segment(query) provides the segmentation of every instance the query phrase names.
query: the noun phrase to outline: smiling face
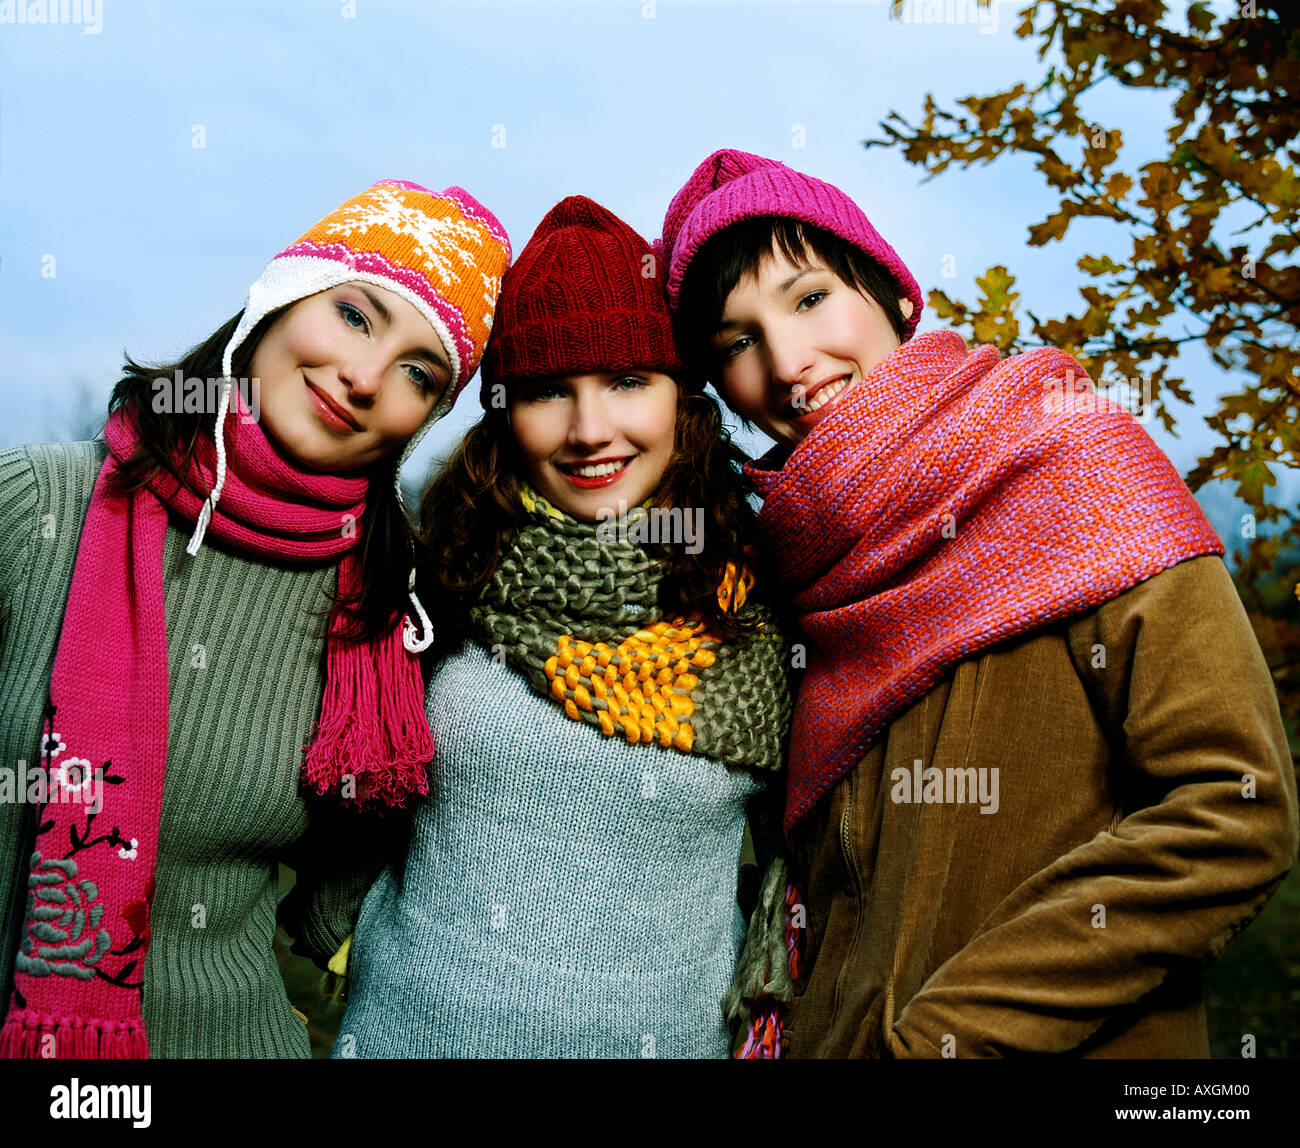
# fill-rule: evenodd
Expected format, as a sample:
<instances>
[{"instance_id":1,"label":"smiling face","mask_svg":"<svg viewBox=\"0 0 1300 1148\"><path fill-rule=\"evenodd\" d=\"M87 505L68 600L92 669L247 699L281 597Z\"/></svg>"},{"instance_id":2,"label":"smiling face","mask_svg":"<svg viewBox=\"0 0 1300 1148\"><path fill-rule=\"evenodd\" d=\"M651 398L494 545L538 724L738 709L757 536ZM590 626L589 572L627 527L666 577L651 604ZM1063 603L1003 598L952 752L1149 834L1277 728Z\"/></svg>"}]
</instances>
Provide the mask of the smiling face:
<instances>
[{"instance_id":1,"label":"smiling face","mask_svg":"<svg viewBox=\"0 0 1300 1148\"><path fill-rule=\"evenodd\" d=\"M300 464L322 472L357 471L401 448L420 427L450 382L451 368L447 352L427 320L411 304L393 292L369 283L349 282L301 299L273 321L253 355L248 372L260 380L261 423L278 444Z\"/></svg>"},{"instance_id":2,"label":"smiling face","mask_svg":"<svg viewBox=\"0 0 1300 1148\"><path fill-rule=\"evenodd\" d=\"M678 389L671 375L646 371L623 371L567 376L558 379L521 382L512 388L508 414L521 457L522 473L542 497L580 521L597 521L601 511L618 511L620 499L628 509L645 501L658 487L674 451Z\"/></svg>"},{"instance_id":3,"label":"smiling face","mask_svg":"<svg viewBox=\"0 0 1300 1148\"><path fill-rule=\"evenodd\" d=\"M873 299L848 284L810 253L807 263L792 263L775 245L754 273L741 278L727 298L711 345L718 364L717 376L731 407L777 441L792 446L802 440L855 385L901 343L884 309ZM904 317L911 316L911 300L899 298Z\"/></svg>"}]
</instances>

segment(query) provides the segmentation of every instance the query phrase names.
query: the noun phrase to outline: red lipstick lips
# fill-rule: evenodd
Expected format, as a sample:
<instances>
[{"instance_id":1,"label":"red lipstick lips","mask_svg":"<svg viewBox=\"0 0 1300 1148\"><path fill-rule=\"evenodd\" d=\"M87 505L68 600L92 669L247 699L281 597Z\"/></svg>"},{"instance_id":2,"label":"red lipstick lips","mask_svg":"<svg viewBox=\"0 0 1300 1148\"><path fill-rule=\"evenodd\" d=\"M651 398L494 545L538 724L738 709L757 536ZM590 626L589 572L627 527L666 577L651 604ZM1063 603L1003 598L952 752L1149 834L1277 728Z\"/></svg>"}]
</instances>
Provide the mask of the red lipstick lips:
<instances>
[{"instance_id":1,"label":"red lipstick lips","mask_svg":"<svg viewBox=\"0 0 1300 1148\"><path fill-rule=\"evenodd\" d=\"M596 489L610 485L622 477L627 471L633 460L632 458L605 458L584 460L570 463L556 464L557 467L571 483L581 489ZM580 467L617 462L626 463L611 474L593 477L581 476L571 472L571 468L575 470Z\"/></svg>"},{"instance_id":2,"label":"red lipstick lips","mask_svg":"<svg viewBox=\"0 0 1300 1148\"><path fill-rule=\"evenodd\" d=\"M332 429L341 433L354 433L362 429L359 423L340 405L319 387L305 379L306 385L323 423Z\"/></svg>"}]
</instances>

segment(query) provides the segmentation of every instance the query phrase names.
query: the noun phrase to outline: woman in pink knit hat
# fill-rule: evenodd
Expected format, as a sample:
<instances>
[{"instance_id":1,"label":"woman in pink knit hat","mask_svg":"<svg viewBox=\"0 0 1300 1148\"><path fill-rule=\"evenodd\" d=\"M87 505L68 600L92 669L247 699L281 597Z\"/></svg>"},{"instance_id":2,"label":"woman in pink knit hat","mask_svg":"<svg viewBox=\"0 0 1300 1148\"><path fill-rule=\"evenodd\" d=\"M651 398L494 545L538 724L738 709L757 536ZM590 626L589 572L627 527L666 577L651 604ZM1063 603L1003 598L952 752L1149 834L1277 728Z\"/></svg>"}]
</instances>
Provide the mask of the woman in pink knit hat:
<instances>
[{"instance_id":1,"label":"woman in pink knit hat","mask_svg":"<svg viewBox=\"0 0 1300 1148\"><path fill-rule=\"evenodd\" d=\"M103 441L0 451L0 895L4 1012L0 1056L46 1058L308 1057L308 1034L286 996L272 944L277 908L277 861L287 861L314 893L312 914L285 914L304 951L329 956L351 927L340 909L382 862L362 863L395 833L393 821L358 816L357 808L398 807L428 788L429 738L418 655L432 641L424 608L412 591L416 538L398 501L400 460L468 382L482 352L510 246L498 221L467 192L386 179L342 203L271 260L249 290L245 308L177 363L149 367L130 360L112 395Z\"/></svg>"},{"instance_id":2,"label":"woman in pink knit hat","mask_svg":"<svg viewBox=\"0 0 1300 1148\"><path fill-rule=\"evenodd\" d=\"M776 441L771 453L746 469L764 497L759 526L807 637L807 669L795 707L785 825L800 890L804 969L780 1010L787 1055L829 1057L993 1057L1036 1052L1108 1057L1208 1056L1200 972L1259 911L1294 859L1297 837L1295 780L1271 679L1220 556L1224 549L1173 467L1131 415L1098 396L1075 360L1049 347L1006 358L944 330L916 335L923 300L914 276L842 190L760 156L721 150L699 166L668 208L662 243L688 365L710 379L732 408Z\"/></svg>"}]
</instances>

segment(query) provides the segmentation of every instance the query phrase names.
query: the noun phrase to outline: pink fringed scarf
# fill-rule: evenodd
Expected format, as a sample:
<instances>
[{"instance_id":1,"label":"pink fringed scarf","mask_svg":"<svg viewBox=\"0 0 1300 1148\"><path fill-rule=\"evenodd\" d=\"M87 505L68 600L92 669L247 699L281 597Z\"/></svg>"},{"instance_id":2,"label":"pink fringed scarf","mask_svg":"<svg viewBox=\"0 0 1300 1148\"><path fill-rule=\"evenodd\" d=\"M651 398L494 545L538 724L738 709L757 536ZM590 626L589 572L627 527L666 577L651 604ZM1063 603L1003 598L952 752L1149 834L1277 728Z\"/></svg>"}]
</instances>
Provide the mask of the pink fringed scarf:
<instances>
[{"instance_id":1,"label":"pink fringed scarf","mask_svg":"<svg viewBox=\"0 0 1300 1148\"><path fill-rule=\"evenodd\" d=\"M987 647L1097 606L1168 567L1195 556L1224 553L1222 544L1172 465L1130 414L1096 394L1078 362L1058 350L1042 349L1002 359L994 347L971 349L952 331L918 336L891 353L797 446L779 471L746 468L765 499L759 520L811 645L792 727L786 834L864 755L894 715L925 694L955 663Z\"/></svg>"},{"instance_id":2,"label":"pink fringed scarf","mask_svg":"<svg viewBox=\"0 0 1300 1148\"><path fill-rule=\"evenodd\" d=\"M169 698L162 559L169 508L192 524L204 502L165 473L131 496L118 493L109 480L136 445L135 430L118 414L105 427L110 454L96 482L84 524L52 675L41 761L50 773L50 802L43 808L31 868L26 922L16 963L14 998L0 1033L0 1057L137 1058L149 1056L141 1006L168 739ZM363 805L400 804L413 792L427 793L427 765L433 754L417 658L406 652L398 625L375 644L340 640L347 623L337 605L330 617L325 693L303 769L304 785L319 794L334 793ZM215 536L244 553L276 563L318 562L339 556L338 597L349 602L358 591L357 535L369 479L301 471L276 451L258 424L235 417L225 423L229 462L226 490L208 527ZM215 443L202 438L190 476L198 489L213 488ZM100 807L70 800L89 772L103 770L103 780L93 786Z\"/></svg>"}]
</instances>

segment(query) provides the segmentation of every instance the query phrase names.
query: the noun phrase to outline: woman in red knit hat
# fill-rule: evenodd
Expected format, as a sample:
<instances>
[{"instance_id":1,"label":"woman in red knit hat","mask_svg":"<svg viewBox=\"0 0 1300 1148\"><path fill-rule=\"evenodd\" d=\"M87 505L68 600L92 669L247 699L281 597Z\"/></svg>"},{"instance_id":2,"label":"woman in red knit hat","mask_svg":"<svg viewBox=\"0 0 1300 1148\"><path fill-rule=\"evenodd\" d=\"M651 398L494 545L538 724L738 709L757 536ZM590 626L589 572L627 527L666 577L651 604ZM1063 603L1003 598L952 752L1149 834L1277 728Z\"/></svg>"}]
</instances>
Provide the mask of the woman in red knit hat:
<instances>
[{"instance_id":1,"label":"woman in red knit hat","mask_svg":"<svg viewBox=\"0 0 1300 1148\"><path fill-rule=\"evenodd\" d=\"M723 1007L746 928L735 894L747 810L781 766L790 710L787 651L747 555L754 525L739 464L714 401L684 386L656 257L628 225L588 199L572 196L551 210L504 279L480 391L484 410L423 500L435 642L427 708L436 747L430 800L416 810L407 857L383 873L365 900L351 946L349 1008L340 1026L335 1056L490 1057L706 1057L727 1055L732 1036ZM786 889L778 871L764 889L769 903Z\"/></svg>"},{"instance_id":2,"label":"woman in red knit hat","mask_svg":"<svg viewBox=\"0 0 1300 1148\"><path fill-rule=\"evenodd\" d=\"M1111 1057L1183 1057L1209 1054L1200 972L1259 911L1293 861L1297 842L1295 782L1272 681L1220 556L1224 548L1176 472L1131 414L1097 396L1076 360L1050 347L1006 358L946 331L915 335L923 300L916 279L842 190L759 156L722 150L703 162L672 202L663 228L670 300L681 318L687 360L778 444L748 471L764 498L759 526L810 641L792 729L785 827L807 916L806 967L783 1019L790 1056L983 1057L1042 1052Z\"/></svg>"}]
</instances>

